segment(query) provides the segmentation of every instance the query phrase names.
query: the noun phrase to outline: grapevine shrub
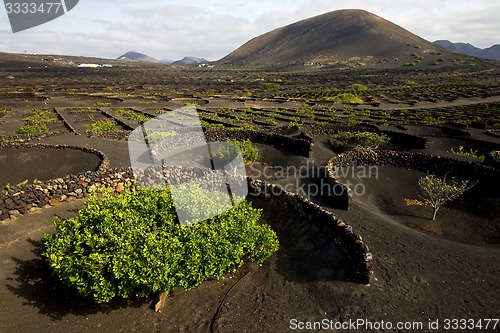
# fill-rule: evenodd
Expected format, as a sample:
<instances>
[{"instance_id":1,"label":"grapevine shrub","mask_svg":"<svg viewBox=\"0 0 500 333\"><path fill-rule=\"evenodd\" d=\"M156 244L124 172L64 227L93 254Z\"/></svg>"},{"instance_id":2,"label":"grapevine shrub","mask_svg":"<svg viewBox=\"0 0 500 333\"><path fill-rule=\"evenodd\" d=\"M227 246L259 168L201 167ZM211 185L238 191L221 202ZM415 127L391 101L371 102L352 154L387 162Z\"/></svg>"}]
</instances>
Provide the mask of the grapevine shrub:
<instances>
[{"instance_id":1,"label":"grapevine shrub","mask_svg":"<svg viewBox=\"0 0 500 333\"><path fill-rule=\"evenodd\" d=\"M167 190L135 190L119 195L105 194L100 198L92 195L78 216L64 221L54 220L56 234L44 234L45 249L43 254L54 274L64 283L77 289L81 295L93 297L97 302L107 302L114 298L144 297L151 293L162 291L168 292L178 286L188 290L211 278L219 278L225 273L233 273L246 262L263 261L278 249L279 244L276 235L268 225L257 226L261 211L252 207L251 203L244 201L229 211L208 220L182 228L177 219L171 193ZM199 199L200 202L209 197L213 200L213 194L207 193Z\"/></svg>"}]
</instances>

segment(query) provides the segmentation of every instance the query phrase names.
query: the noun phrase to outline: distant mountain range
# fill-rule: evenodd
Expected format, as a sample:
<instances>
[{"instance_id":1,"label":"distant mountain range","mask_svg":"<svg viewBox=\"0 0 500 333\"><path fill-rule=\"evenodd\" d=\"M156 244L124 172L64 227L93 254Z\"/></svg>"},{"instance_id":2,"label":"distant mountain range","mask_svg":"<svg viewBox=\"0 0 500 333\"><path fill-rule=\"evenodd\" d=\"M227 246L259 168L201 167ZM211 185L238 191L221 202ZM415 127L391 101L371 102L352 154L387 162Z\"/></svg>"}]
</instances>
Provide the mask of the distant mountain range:
<instances>
[{"instance_id":1,"label":"distant mountain range","mask_svg":"<svg viewBox=\"0 0 500 333\"><path fill-rule=\"evenodd\" d=\"M488 48L484 49L479 48L474 46L469 43L464 43L460 42L458 43L454 43L448 40L438 40L433 43L450 50L454 52L460 52L458 53L468 54L482 58L496 60L500 60L500 44L496 44Z\"/></svg>"},{"instance_id":2,"label":"distant mountain range","mask_svg":"<svg viewBox=\"0 0 500 333\"><path fill-rule=\"evenodd\" d=\"M210 62L203 58L189 57L185 57L181 60L174 61L166 59L158 60L149 56L145 54L133 51L130 51L117 58L119 60L127 60L140 61L156 63L173 64L202 64Z\"/></svg>"}]
</instances>

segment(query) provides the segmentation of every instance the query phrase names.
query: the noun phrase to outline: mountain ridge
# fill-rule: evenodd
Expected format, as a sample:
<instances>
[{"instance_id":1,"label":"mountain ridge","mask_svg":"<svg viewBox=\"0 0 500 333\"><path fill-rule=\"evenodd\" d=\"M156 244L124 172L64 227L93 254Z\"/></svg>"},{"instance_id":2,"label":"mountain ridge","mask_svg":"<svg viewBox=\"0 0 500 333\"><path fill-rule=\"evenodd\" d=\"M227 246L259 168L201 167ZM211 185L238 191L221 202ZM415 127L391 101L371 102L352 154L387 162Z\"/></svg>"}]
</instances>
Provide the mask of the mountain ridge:
<instances>
[{"instance_id":1,"label":"mountain ridge","mask_svg":"<svg viewBox=\"0 0 500 333\"><path fill-rule=\"evenodd\" d=\"M141 61L159 63L160 61L145 54L134 51L130 51L122 55L117 58L119 60L128 60Z\"/></svg>"},{"instance_id":2,"label":"mountain ridge","mask_svg":"<svg viewBox=\"0 0 500 333\"><path fill-rule=\"evenodd\" d=\"M209 61L203 58L191 57L185 57L182 59L177 61L166 59L158 60L145 54L138 52L134 51L130 51L118 57L117 60L126 60L139 61L156 63L171 64L202 64L209 63Z\"/></svg>"},{"instance_id":3,"label":"mountain ridge","mask_svg":"<svg viewBox=\"0 0 500 333\"><path fill-rule=\"evenodd\" d=\"M433 43L450 50L454 52L460 52L458 53L468 54L479 57L492 60L500 60L500 44L495 44L488 48L482 49L475 46L469 43L465 43L461 42L455 43L448 40L438 40Z\"/></svg>"}]
</instances>

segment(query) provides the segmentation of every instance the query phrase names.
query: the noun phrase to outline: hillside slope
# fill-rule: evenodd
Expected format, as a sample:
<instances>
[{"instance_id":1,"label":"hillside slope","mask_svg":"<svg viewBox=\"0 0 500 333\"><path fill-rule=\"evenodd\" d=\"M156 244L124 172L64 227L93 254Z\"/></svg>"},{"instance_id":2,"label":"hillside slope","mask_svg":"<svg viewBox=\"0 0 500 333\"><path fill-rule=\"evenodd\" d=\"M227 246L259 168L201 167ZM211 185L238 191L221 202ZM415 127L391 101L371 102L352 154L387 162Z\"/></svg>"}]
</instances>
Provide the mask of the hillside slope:
<instances>
[{"instance_id":1,"label":"hillside slope","mask_svg":"<svg viewBox=\"0 0 500 333\"><path fill-rule=\"evenodd\" d=\"M265 65L296 62L298 63L312 61L319 57L339 57L343 58L372 56L386 58L399 57L410 54L408 45L420 46L424 50L436 50L447 54L451 52L419 37L400 27L378 16L363 10L352 10L335 11L297 22L256 37L219 61L226 64Z\"/></svg>"}]
</instances>

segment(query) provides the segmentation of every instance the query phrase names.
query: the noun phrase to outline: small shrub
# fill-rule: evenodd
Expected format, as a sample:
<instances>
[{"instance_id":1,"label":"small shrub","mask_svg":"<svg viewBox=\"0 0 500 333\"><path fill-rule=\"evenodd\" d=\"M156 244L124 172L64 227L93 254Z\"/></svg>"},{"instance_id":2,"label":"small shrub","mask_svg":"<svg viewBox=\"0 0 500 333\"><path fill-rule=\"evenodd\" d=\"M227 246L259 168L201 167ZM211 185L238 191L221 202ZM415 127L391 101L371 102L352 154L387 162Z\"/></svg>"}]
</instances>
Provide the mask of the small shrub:
<instances>
[{"instance_id":1,"label":"small shrub","mask_svg":"<svg viewBox=\"0 0 500 333\"><path fill-rule=\"evenodd\" d=\"M24 122L35 123L52 122L56 122L57 120L58 119L48 117L41 114L36 114L20 119Z\"/></svg>"},{"instance_id":2,"label":"small shrub","mask_svg":"<svg viewBox=\"0 0 500 333\"><path fill-rule=\"evenodd\" d=\"M354 90L356 91L360 91L367 90L367 87L365 85L359 84L352 84L349 88Z\"/></svg>"},{"instance_id":3,"label":"small shrub","mask_svg":"<svg viewBox=\"0 0 500 333\"><path fill-rule=\"evenodd\" d=\"M152 144L162 140L166 138L179 135L178 133L174 131L170 132L160 132L154 131L156 132L149 133L145 138L146 143L148 144Z\"/></svg>"},{"instance_id":4,"label":"small shrub","mask_svg":"<svg viewBox=\"0 0 500 333\"><path fill-rule=\"evenodd\" d=\"M239 147L241 151L243 159L245 163L251 163L257 160L259 155L259 151L257 147L248 139L244 141L238 141L233 139L229 139L226 144L225 144L218 148L217 155L218 157L226 161L232 161L237 157L238 151L236 148Z\"/></svg>"},{"instance_id":5,"label":"small shrub","mask_svg":"<svg viewBox=\"0 0 500 333\"><path fill-rule=\"evenodd\" d=\"M201 120L200 122L201 126L205 127L206 128L216 129L219 128L224 128L224 125L222 124L215 124L207 122L208 121Z\"/></svg>"},{"instance_id":6,"label":"small shrub","mask_svg":"<svg viewBox=\"0 0 500 333\"><path fill-rule=\"evenodd\" d=\"M107 107L112 105L112 103L106 102L97 102L93 105L99 107Z\"/></svg>"},{"instance_id":7,"label":"small shrub","mask_svg":"<svg viewBox=\"0 0 500 333\"><path fill-rule=\"evenodd\" d=\"M97 132L114 131L118 130L116 121L112 119L103 119L98 121L94 121L91 125L86 125L87 129L86 132Z\"/></svg>"},{"instance_id":8,"label":"small shrub","mask_svg":"<svg viewBox=\"0 0 500 333\"><path fill-rule=\"evenodd\" d=\"M417 64L413 63L405 63L404 66L414 66Z\"/></svg>"},{"instance_id":9,"label":"small shrub","mask_svg":"<svg viewBox=\"0 0 500 333\"><path fill-rule=\"evenodd\" d=\"M41 133L48 132L48 128L46 124L47 123L36 123L32 124L29 124L21 126L18 129L15 133L18 134L22 134Z\"/></svg>"},{"instance_id":10,"label":"small shrub","mask_svg":"<svg viewBox=\"0 0 500 333\"><path fill-rule=\"evenodd\" d=\"M359 124L363 122L362 121L354 118L350 118L347 123L348 126L354 126Z\"/></svg>"},{"instance_id":11,"label":"small shrub","mask_svg":"<svg viewBox=\"0 0 500 333\"><path fill-rule=\"evenodd\" d=\"M432 220L435 220L439 208L447 202L455 199L471 188L475 185L466 180L460 183L453 179L447 182L445 177L441 179L434 175L428 175L420 179L418 183L424 193L421 197L425 202L425 204L431 206L434 210Z\"/></svg>"},{"instance_id":12,"label":"small shrub","mask_svg":"<svg viewBox=\"0 0 500 333\"><path fill-rule=\"evenodd\" d=\"M150 119L151 119L151 117L147 115L142 114L138 114L134 111L133 110L130 110L122 112L120 116L124 119L137 121L142 122L144 122Z\"/></svg>"},{"instance_id":13,"label":"small shrub","mask_svg":"<svg viewBox=\"0 0 500 333\"><path fill-rule=\"evenodd\" d=\"M284 88L283 86L277 83L263 83L259 88L259 89L264 90L280 90Z\"/></svg>"},{"instance_id":14,"label":"small shrub","mask_svg":"<svg viewBox=\"0 0 500 333\"><path fill-rule=\"evenodd\" d=\"M386 144L391 140L388 136L384 134L379 134L371 132L339 132L333 136L333 139L349 144L371 149L375 149L382 145Z\"/></svg>"},{"instance_id":15,"label":"small shrub","mask_svg":"<svg viewBox=\"0 0 500 333\"><path fill-rule=\"evenodd\" d=\"M327 101L332 102L352 103L362 103L364 102L353 94L349 93L342 93L342 94L332 97L328 98Z\"/></svg>"},{"instance_id":16,"label":"small shrub","mask_svg":"<svg viewBox=\"0 0 500 333\"><path fill-rule=\"evenodd\" d=\"M485 159L485 155L480 155L476 154L479 152L477 150L473 151L472 148L471 148L469 152L463 150L464 148L463 146L459 146L459 150L458 151L454 151L453 147L452 149L446 152L451 153L457 155L463 156L480 159L483 160Z\"/></svg>"},{"instance_id":17,"label":"small shrub","mask_svg":"<svg viewBox=\"0 0 500 333\"><path fill-rule=\"evenodd\" d=\"M81 295L93 297L98 303L107 302L114 298L144 297L153 292L169 292L178 286L188 290L209 279L220 278L225 273L234 273L246 262L263 261L278 249L279 244L275 233L267 225L257 226L261 212L245 201L229 211L208 220L182 228L178 222L172 197L168 190L139 190L119 195L106 194L100 199L92 195L77 217L63 221L55 219L54 223L56 234L44 234L45 251L41 254L47 261L54 275L67 285L76 288ZM214 199L214 195L197 188L189 188L195 191L197 204L203 205L207 198ZM184 199L190 202L193 198L192 193Z\"/></svg>"}]
</instances>

